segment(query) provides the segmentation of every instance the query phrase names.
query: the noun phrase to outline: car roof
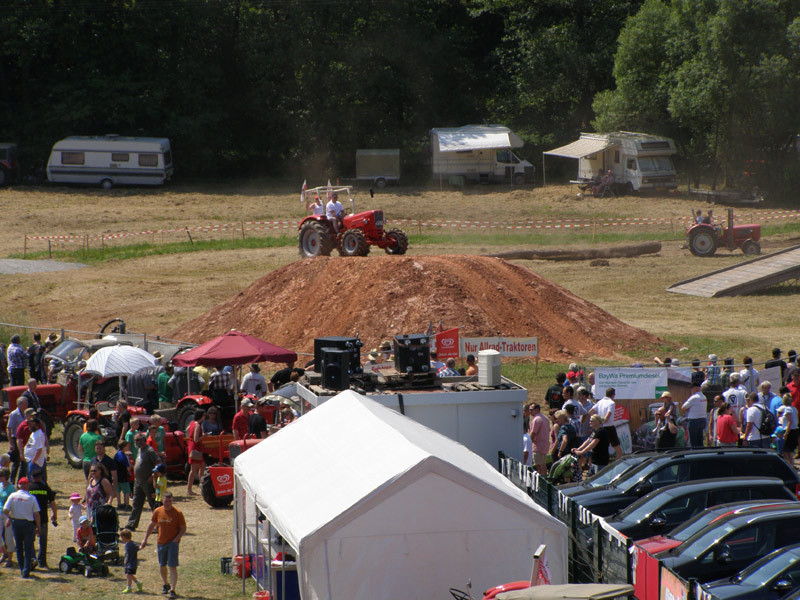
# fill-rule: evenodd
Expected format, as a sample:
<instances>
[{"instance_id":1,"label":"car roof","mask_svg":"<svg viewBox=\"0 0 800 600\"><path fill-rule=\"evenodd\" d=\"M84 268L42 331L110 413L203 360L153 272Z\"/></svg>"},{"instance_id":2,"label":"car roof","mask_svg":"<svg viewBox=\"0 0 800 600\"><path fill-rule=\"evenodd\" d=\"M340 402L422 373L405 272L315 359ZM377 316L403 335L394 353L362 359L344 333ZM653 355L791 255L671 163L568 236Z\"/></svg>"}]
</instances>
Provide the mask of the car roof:
<instances>
[{"instance_id":1,"label":"car roof","mask_svg":"<svg viewBox=\"0 0 800 600\"><path fill-rule=\"evenodd\" d=\"M784 486L784 482L780 478L774 477L724 477L720 478L713 478L683 482L668 485L657 489L642 497L642 499L656 495L660 493L669 494L673 496L683 495L683 493L692 493L700 489L714 488L719 489L739 487L743 485L751 486L760 485L777 485Z\"/></svg>"},{"instance_id":2,"label":"car roof","mask_svg":"<svg viewBox=\"0 0 800 600\"><path fill-rule=\"evenodd\" d=\"M789 503L764 504L766 505L726 513L719 516L689 538L682 542L681 546L688 547L698 538L706 534L711 530L724 526L731 525L735 528L788 517L800 516L800 503L788 502Z\"/></svg>"}]
</instances>

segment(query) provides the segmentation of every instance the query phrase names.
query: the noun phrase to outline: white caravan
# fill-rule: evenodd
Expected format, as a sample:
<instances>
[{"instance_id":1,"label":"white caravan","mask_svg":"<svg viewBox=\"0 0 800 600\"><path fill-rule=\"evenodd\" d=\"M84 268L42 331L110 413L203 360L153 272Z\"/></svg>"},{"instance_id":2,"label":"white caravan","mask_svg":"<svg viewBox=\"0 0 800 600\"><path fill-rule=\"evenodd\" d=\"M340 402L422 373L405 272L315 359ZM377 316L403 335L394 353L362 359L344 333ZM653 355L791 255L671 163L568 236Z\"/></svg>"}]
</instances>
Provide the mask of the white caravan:
<instances>
[{"instance_id":1,"label":"white caravan","mask_svg":"<svg viewBox=\"0 0 800 600\"><path fill-rule=\"evenodd\" d=\"M160 185L172 177L173 169L170 142L165 138L129 137L114 135L104 136L71 136L59 141L53 146L47 167L47 176L49 181L55 183L68 183L99 184L105 189L110 189L115 185Z\"/></svg>"},{"instance_id":2,"label":"white caravan","mask_svg":"<svg viewBox=\"0 0 800 600\"><path fill-rule=\"evenodd\" d=\"M433 176L441 178L460 177L481 183L504 182L520 185L526 182L532 183L534 178L534 167L530 162L520 159L512 152L512 148L521 148L524 142L508 128L500 125L467 125L459 128L437 128L431 130L431 140Z\"/></svg>"},{"instance_id":3,"label":"white caravan","mask_svg":"<svg viewBox=\"0 0 800 600\"><path fill-rule=\"evenodd\" d=\"M673 139L641 133L619 131L605 134L591 133L582 133L577 141L565 146L545 152L544 154L574 158L578 159L578 180L583 181L589 180L601 171L605 174L609 169L613 173L617 189L623 193L645 190L665 189L669 190L678 188L676 172L670 157L677 152Z\"/></svg>"}]
</instances>

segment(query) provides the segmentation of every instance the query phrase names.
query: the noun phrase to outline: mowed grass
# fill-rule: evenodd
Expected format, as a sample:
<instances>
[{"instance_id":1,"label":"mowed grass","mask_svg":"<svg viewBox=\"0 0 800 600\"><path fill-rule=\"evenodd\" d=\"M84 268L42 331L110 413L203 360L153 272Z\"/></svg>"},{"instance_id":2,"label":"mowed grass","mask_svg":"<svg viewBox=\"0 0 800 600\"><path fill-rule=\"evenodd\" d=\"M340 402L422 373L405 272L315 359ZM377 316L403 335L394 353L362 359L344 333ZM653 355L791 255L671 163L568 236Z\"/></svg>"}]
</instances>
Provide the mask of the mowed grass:
<instances>
[{"instance_id":1,"label":"mowed grass","mask_svg":"<svg viewBox=\"0 0 800 600\"><path fill-rule=\"evenodd\" d=\"M58 571L59 558L72 543L72 528L68 514L70 494L74 492L84 493L85 485L82 470L70 468L63 455L60 425L56 426L50 440L51 448L48 466L49 485L57 494L56 500L59 526L49 528L48 555L49 571L36 570L30 580L22 580L15 557L14 568L0 567L0 596L5 600L90 600L119 597L125 585L124 567L111 566L109 577L93 577L88 579L78 572L63 574ZM230 555L232 535L233 509L213 509L207 506L198 495L190 498L185 496L186 482L170 480L169 487L176 499L176 506L184 513L187 523L187 533L181 543L178 592L182 598L202 600L242 598L242 583L240 579L220 573L220 557ZM162 583L159 575L154 534L148 541L148 546L139 554L140 564L137 576L144 584L144 593L140 597L160 597ZM138 531L134 533L133 541L141 542L151 515L147 507L143 513ZM247 581L247 597L251 596L255 588L254 582ZM125 524L129 512L120 512L120 524Z\"/></svg>"}]
</instances>

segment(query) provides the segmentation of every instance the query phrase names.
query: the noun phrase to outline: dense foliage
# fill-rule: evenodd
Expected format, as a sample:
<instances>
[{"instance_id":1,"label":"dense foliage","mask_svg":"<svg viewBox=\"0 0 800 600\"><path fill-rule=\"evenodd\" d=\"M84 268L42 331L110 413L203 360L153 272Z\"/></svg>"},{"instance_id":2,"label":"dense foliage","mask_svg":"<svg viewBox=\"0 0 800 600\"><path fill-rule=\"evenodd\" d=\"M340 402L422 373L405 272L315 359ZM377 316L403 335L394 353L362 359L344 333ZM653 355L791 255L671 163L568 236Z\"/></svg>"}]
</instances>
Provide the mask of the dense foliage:
<instances>
[{"instance_id":1,"label":"dense foliage","mask_svg":"<svg viewBox=\"0 0 800 600\"><path fill-rule=\"evenodd\" d=\"M800 85L798 0L454 0L4 0L0 8L0 141L18 141L26 168L45 163L51 144L66 135L113 133L170 137L180 175L294 175L317 178L353 175L355 149L369 147L400 147L406 172L425 172L430 128L489 122L508 124L528 142L522 153L538 163L538 151L573 140L580 131L626 129L673 135L696 172L712 171L717 164L734 171L753 158L787 163L787 147L799 125L794 103Z\"/></svg>"}]
</instances>

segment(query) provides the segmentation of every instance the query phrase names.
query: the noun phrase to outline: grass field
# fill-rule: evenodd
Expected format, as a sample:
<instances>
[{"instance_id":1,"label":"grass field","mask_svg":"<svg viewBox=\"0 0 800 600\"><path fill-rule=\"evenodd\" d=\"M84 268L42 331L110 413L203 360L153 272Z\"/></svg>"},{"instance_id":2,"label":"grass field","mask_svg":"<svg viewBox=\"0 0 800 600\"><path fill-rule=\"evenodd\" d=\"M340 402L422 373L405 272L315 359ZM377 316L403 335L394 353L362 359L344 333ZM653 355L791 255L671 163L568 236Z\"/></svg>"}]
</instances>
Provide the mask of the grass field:
<instances>
[{"instance_id":1,"label":"grass field","mask_svg":"<svg viewBox=\"0 0 800 600\"><path fill-rule=\"evenodd\" d=\"M723 251L712 258L698 259L682 248L684 223L698 203L682 194L608 199L578 198L571 186L524 189L476 186L458 190L389 188L371 199L365 190L358 191L358 209L383 208L388 219L410 222L411 254L481 254L516 248L605 246L637 240L662 240L661 253L628 259L611 259L608 266L593 267L587 262L516 261L625 321L663 339L657 352L687 360L713 352L740 360L747 353L760 363L767 359L773 346L800 349L800 331L796 328L797 289L785 287L746 297L709 300L665 293L671 283L743 261L743 254ZM50 244L53 256L90 265L80 270L30 275L4 275L0 280L0 322L96 332L99 325L115 317L123 317L131 330L162 335L219 304L269 272L298 259L293 228L239 234L235 231L193 233L191 242L185 232L109 240L81 251L81 244ZM264 181L244 184L102 191L73 188L14 188L0 191L0 208L4 224L0 232L0 257L22 256L25 236L58 235L92 236L254 221L295 221L304 213L298 199L299 187ZM177 505L186 512L190 531L183 544L179 592L187 598L241 598L241 583L219 574L219 557L230 555L231 510L211 510L198 498L183 498L184 483L176 483ZM4 598L98 598L118 593L123 587L119 569L107 580L53 573L23 584L16 570L0 569L0 586ZM661 224L570 229L440 228L412 225L421 220L469 220L511 224L526 220L659 218ZM53 487L61 492L62 524L51 537L51 565L67 544L66 497L82 488L80 472L67 467L55 437L50 473ZM770 219L773 207L736 211L746 221L764 223L764 252L798 243L799 221ZM504 364L504 374L528 387L531 399L539 399L563 364L539 363L537 375L531 360ZM159 590L154 556L146 549L141 570L147 591ZM48 256L47 242L28 240L27 251L34 259ZM635 350L617 360L651 362L653 351ZM607 356L588 359L586 367L612 362ZM565 336L580 335L580 314L574 331L564 331ZM3 341L12 331L0 328ZM724 214L722 207L714 207L718 217Z\"/></svg>"}]
</instances>

